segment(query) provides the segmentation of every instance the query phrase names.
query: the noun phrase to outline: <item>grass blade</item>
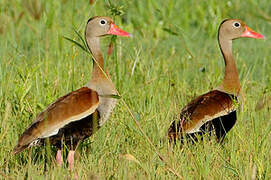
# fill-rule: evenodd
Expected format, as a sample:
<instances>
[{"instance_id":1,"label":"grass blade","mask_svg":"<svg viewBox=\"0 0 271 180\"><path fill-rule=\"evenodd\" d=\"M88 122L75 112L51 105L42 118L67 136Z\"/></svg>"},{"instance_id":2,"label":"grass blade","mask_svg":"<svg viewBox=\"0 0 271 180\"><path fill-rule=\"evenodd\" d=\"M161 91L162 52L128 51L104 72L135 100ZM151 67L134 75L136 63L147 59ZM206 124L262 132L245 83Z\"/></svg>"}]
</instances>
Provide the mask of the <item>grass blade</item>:
<instances>
[{"instance_id":1,"label":"grass blade","mask_svg":"<svg viewBox=\"0 0 271 180\"><path fill-rule=\"evenodd\" d=\"M82 49L84 51L89 54L89 51L82 45L76 41L64 36L63 37L63 38L71 42Z\"/></svg>"},{"instance_id":2,"label":"grass blade","mask_svg":"<svg viewBox=\"0 0 271 180\"><path fill-rule=\"evenodd\" d=\"M121 99L121 97L122 96L113 94L110 94L106 95L98 95L101 97L108 98Z\"/></svg>"},{"instance_id":3,"label":"grass blade","mask_svg":"<svg viewBox=\"0 0 271 180\"><path fill-rule=\"evenodd\" d=\"M74 31L77 35L83 44L86 50L88 49L88 48L84 39L80 34L81 33L77 32L74 28Z\"/></svg>"}]
</instances>

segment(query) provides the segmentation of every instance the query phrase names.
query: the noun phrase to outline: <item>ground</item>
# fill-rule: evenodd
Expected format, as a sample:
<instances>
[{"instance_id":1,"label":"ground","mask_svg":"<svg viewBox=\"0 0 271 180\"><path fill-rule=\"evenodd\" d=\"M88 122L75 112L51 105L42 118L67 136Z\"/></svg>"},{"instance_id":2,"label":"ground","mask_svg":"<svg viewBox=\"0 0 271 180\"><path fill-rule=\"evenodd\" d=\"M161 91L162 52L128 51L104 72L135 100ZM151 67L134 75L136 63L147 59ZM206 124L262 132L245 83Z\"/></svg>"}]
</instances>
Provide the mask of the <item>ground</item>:
<instances>
[{"instance_id":1,"label":"ground","mask_svg":"<svg viewBox=\"0 0 271 180\"><path fill-rule=\"evenodd\" d=\"M59 97L86 84L90 78L92 63L89 55L62 37L68 37L80 42L74 30L83 35L87 20L92 16L105 15L112 17L118 26L133 34L133 38L118 37L116 41L109 36L102 39L102 45L108 71L122 97L108 122L92 137L81 145L77 152L76 171L81 179L93 178L118 179L175 179L177 174L185 179L263 179L271 179L271 142L270 99L271 43L269 39L271 32L271 8L269 0L204 1L192 0L188 1L156 0L141 1L133 0L104 1L48 0L13 0L0 2L0 142L0 177L14 179L58 179L71 177L66 167L55 167L54 157L56 152L54 148L33 148L15 156L11 153L20 135L42 110ZM219 23L226 18L240 18L256 31L265 35L267 40L239 39L234 41L234 53L238 68L244 95L244 100L238 116L237 123L227 136L222 146L206 139L200 143L172 147L167 143L166 135L169 125L177 116L183 106L193 98L217 86L223 77L224 63L218 47L216 36ZM105 53L111 40L114 42L114 52L109 56ZM47 154L47 172L44 173L45 154ZM154 146L151 146L143 132L147 135ZM138 121L143 131L136 125L134 119ZM161 154L165 159L160 159L157 153ZM132 112L133 118L127 111Z\"/></svg>"}]
</instances>

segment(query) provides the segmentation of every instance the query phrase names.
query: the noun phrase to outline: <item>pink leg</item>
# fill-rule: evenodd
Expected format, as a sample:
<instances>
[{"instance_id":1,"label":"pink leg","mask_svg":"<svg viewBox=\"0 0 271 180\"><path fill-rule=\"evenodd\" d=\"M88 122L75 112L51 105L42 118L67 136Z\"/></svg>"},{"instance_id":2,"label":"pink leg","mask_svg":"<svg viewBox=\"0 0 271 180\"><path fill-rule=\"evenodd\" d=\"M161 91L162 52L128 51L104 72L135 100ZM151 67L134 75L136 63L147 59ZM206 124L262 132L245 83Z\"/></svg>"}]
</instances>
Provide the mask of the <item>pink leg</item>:
<instances>
[{"instance_id":1,"label":"pink leg","mask_svg":"<svg viewBox=\"0 0 271 180\"><path fill-rule=\"evenodd\" d=\"M58 166L61 166L63 162L62 151L60 150L58 150L56 156L56 161Z\"/></svg>"},{"instance_id":2,"label":"pink leg","mask_svg":"<svg viewBox=\"0 0 271 180\"><path fill-rule=\"evenodd\" d=\"M69 166L69 170L73 170L74 162L74 157L75 151L71 150L72 151L69 151L67 159L68 161Z\"/></svg>"},{"instance_id":3,"label":"pink leg","mask_svg":"<svg viewBox=\"0 0 271 180\"><path fill-rule=\"evenodd\" d=\"M74 166L74 159L75 151L71 150L70 150L68 154L67 161L68 159L69 169L71 171L72 171ZM74 175L74 179L78 180L76 179L78 179L78 176L76 172Z\"/></svg>"}]
</instances>

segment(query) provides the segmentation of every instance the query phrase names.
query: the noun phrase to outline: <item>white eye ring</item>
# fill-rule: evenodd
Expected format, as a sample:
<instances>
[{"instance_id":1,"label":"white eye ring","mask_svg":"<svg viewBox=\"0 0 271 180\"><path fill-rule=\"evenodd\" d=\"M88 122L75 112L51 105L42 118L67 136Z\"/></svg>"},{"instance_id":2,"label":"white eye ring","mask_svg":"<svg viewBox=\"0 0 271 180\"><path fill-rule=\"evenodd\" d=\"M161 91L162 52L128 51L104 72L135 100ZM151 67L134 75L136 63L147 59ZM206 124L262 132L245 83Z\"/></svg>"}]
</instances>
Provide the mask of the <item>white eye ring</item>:
<instances>
[{"instance_id":1,"label":"white eye ring","mask_svg":"<svg viewBox=\"0 0 271 180\"><path fill-rule=\"evenodd\" d=\"M240 28L241 26L242 25L238 22L234 22L233 25L234 28Z\"/></svg>"},{"instance_id":2,"label":"white eye ring","mask_svg":"<svg viewBox=\"0 0 271 180\"><path fill-rule=\"evenodd\" d=\"M103 26L107 24L107 21L103 19L100 20L100 25Z\"/></svg>"}]
</instances>

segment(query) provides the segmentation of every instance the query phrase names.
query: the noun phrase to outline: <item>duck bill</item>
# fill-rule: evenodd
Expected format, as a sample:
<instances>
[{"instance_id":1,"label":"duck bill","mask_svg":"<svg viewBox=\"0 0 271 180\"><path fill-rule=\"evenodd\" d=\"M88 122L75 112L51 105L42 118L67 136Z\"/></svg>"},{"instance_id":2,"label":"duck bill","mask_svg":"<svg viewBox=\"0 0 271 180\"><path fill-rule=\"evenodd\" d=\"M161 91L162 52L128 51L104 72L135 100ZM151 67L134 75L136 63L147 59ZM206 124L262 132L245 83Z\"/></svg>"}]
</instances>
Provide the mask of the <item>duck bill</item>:
<instances>
[{"instance_id":1,"label":"duck bill","mask_svg":"<svg viewBox=\"0 0 271 180\"><path fill-rule=\"evenodd\" d=\"M254 31L250 28L247 26L245 26L245 30L242 34L241 37L246 37L258 39L265 39L265 37L261 34L258 33Z\"/></svg>"},{"instance_id":2,"label":"duck bill","mask_svg":"<svg viewBox=\"0 0 271 180\"><path fill-rule=\"evenodd\" d=\"M111 26L109 32L108 30L108 34L122 36L131 37L131 34L127 32L125 32L125 31L121 29L117 26L115 24L111 23Z\"/></svg>"}]
</instances>

